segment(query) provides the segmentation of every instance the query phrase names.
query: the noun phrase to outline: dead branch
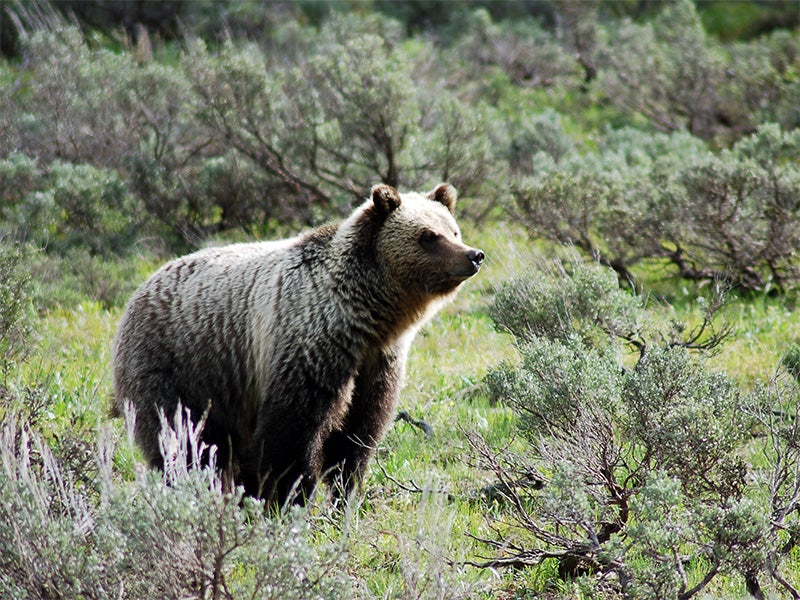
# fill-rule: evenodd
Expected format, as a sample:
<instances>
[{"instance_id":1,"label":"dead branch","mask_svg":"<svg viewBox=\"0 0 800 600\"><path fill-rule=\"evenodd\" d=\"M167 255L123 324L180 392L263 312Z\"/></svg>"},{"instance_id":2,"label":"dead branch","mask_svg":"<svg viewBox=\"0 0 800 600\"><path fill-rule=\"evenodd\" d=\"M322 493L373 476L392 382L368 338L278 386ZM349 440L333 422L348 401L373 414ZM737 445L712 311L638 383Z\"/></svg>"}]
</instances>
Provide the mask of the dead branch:
<instances>
[{"instance_id":1,"label":"dead branch","mask_svg":"<svg viewBox=\"0 0 800 600\"><path fill-rule=\"evenodd\" d=\"M431 425L422 420L413 419L406 410L400 410L397 415L395 421L404 421L422 430L427 440L433 439L434 431Z\"/></svg>"}]
</instances>

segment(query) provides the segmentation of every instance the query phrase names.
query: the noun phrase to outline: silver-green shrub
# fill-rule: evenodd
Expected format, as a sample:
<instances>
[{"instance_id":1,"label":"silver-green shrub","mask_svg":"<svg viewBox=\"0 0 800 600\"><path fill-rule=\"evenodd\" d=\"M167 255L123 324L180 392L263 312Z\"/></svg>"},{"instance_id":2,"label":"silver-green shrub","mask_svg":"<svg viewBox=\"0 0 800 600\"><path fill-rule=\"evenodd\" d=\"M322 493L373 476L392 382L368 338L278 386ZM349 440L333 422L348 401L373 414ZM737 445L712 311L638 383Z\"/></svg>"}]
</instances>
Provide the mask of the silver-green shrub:
<instances>
[{"instance_id":1,"label":"silver-green shrub","mask_svg":"<svg viewBox=\"0 0 800 600\"><path fill-rule=\"evenodd\" d=\"M179 414L163 437L163 443L170 456L163 473L141 469L132 481L121 481L114 468L115 444L109 431L102 432L97 452L98 477L94 485L78 484L35 431L17 419L7 419L0 430L0 570L0 596L18 598L171 598L224 599L351 598L351 583L342 566L343 553L332 543L310 543L311 525L305 513L294 509L271 517L262 504L243 497L240 489L228 494L213 466L200 469L200 458L209 452L198 443L197 433Z\"/></svg>"},{"instance_id":2,"label":"silver-green shrub","mask_svg":"<svg viewBox=\"0 0 800 600\"><path fill-rule=\"evenodd\" d=\"M764 124L750 136L743 137L731 148L715 154L687 133L647 134L629 129L609 133L599 152L582 155L572 152L555 164L540 161L539 170L531 176L518 179L512 191L514 211L533 234L575 246L614 269L624 280L633 281L633 268L645 261L659 261L672 273L684 279L705 282L720 280L745 291L784 292L797 286L800 279L800 138L796 130L783 130L775 124Z\"/></svg>"},{"instance_id":3,"label":"silver-green shrub","mask_svg":"<svg viewBox=\"0 0 800 600\"><path fill-rule=\"evenodd\" d=\"M24 251L21 246L5 240L0 233L0 399L3 395L3 387L11 369L19 361L24 359L30 349L29 338L32 331L32 322L29 311L29 293L30 275L24 268Z\"/></svg>"},{"instance_id":4,"label":"silver-green shrub","mask_svg":"<svg viewBox=\"0 0 800 600\"><path fill-rule=\"evenodd\" d=\"M727 374L709 369L701 353L725 341L726 329L715 325L716 299L705 304L703 324L689 330L676 324L663 331L650 319L642 298L620 289L612 271L597 264L557 265L531 272L499 289L492 311L497 326L514 334L520 358L519 364L505 363L491 370L484 381L491 395L511 407L518 416L520 431L527 442L525 482L516 478L503 460L473 436L473 445L505 485L504 500L510 508L508 549L503 540L489 539L488 544L506 550L489 565L523 565L554 561L561 579L579 579L591 589L630 598L689 599L705 589L721 573L737 578L753 593L763 593L761 585L784 586L780 565L797 542L783 533L797 527L797 517L791 511L791 491L800 479L800 460L786 433L797 430L796 410L783 407L799 398L797 388L782 388L783 400L778 403L773 393L744 394ZM745 452L759 423L772 443L764 446L767 467L747 461Z\"/></svg>"}]
</instances>

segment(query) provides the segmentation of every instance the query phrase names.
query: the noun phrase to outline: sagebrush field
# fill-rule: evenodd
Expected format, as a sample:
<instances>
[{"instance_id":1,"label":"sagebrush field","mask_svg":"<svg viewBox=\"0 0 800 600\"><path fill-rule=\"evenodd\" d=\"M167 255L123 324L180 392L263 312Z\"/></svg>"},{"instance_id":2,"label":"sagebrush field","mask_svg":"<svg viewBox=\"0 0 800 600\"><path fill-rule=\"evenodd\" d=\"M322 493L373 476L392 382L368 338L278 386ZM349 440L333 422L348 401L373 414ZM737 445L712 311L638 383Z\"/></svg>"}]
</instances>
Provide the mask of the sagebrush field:
<instances>
[{"instance_id":1,"label":"sagebrush field","mask_svg":"<svg viewBox=\"0 0 800 600\"><path fill-rule=\"evenodd\" d=\"M4 598L613 598L800 598L800 114L800 17L794 2L381 2L258 2L222 0L160 3L0 2L0 505L0 595ZM370 465L364 486L346 505L332 502L322 488L308 507L275 511L224 487L215 471L185 466L200 462L197 432L178 414L163 439L179 459L158 472L147 469L122 419L111 418L110 344L130 293L167 259L213 243L285 237L347 214L381 181L403 190L430 189L444 180L459 189L458 216L465 242L486 251L483 269L414 341L397 419Z\"/></svg>"}]
</instances>

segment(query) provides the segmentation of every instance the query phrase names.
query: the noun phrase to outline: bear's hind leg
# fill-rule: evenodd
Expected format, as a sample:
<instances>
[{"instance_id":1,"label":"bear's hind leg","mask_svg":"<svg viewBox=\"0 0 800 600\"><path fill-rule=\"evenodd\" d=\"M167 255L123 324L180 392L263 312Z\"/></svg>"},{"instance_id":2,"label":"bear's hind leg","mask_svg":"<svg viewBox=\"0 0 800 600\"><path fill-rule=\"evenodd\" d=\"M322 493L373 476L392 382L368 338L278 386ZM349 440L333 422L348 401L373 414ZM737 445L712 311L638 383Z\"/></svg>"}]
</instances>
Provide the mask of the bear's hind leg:
<instances>
[{"instance_id":1,"label":"bear's hind leg","mask_svg":"<svg viewBox=\"0 0 800 600\"><path fill-rule=\"evenodd\" d=\"M261 498L270 503L282 506L287 503L304 504L311 495L319 478L319 470L315 468L309 459L309 449L313 443L313 436L298 429L291 429L283 423L279 426L265 427L256 436L244 459L239 479L248 495Z\"/></svg>"},{"instance_id":2,"label":"bear's hind leg","mask_svg":"<svg viewBox=\"0 0 800 600\"><path fill-rule=\"evenodd\" d=\"M162 410L170 424L179 404L179 392L170 377L164 376L161 372L154 371L134 379L126 372L118 373L115 389L115 406L119 415L123 416L128 426L133 425L134 439L151 467L163 470L164 462L160 446L161 422L160 414Z\"/></svg>"}]
</instances>

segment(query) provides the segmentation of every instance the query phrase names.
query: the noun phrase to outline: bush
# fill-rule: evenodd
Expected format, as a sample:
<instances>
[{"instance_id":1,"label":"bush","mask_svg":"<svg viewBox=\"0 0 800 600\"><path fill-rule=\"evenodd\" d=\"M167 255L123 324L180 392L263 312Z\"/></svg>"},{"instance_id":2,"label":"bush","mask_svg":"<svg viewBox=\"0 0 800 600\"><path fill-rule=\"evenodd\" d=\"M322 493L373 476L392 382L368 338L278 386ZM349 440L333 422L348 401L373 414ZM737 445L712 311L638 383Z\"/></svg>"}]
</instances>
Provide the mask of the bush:
<instances>
[{"instance_id":1,"label":"bush","mask_svg":"<svg viewBox=\"0 0 800 600\"><path fill-rule=\"evenodd\" d=\"M726 101L724 110L733 117L734 122L758 124L776 122L786 131L800 127L800 79L797 68L797 62L800 57L800 41L793 31L777 31L758 39L730 44L728 49L730 56L726 70L728 74L722 92Z\"/></svg>"},{"instance_id":2,"label":"bush","mask_svg":"<svg viewBox=\"0 0 800 600\"><path fill-rule=\"evenodd\" d=\"M199 100L197 117L212 132L219 144L234 148L237 155L260 171L265 187L282 202L271 206L270 217L316 221L320 211L346 214L353 202L360 202L371 185L379 180L394 186L419 187L444 178L467 193L481 189L488 173L490 147L482 129L482 112L466 106L444 90L433 96L420 92L440 82L415 82L414 61L397 43L397 28L393 22L376 18L333 17L318 33L285 27L288 39L304 36L305 52L303 63L286 65L254 44L226 43L219 53L212 53L203 43L194 44L185 66Z\"/></svg>"},{"instance_id":3,"label":"bush","mask_svg":"<svg viewBox=\"0 0 800 600\"><path fill-rule=\"evenodd\" d=\"M20 152L13 152L0 161L0 199L2 203L0 207L0 218L5 220L10 218L14 210L24 197L36 188L39 180L40 174L38 166L34 159Z\"/></svg>"},{"instance_id":4,"label":"bush","mask_svg":"<svg viewBox=\"0 0 800 600\"><path fill-rule=\"evenodd\" d=\"M30 277L23 265L24 253L22 248L0 237L0 380L5 382L13 365L24 358L29 351L28 338L32 330L28 301L28 290ZM4 390L0 385L0 397Z\"/></svg>"},{"instance_id":5,"label":"bush","mask_svg":"<svg viewBox=\"0 0 800 600\"><path fill-rule=\"evenodd\" d=\"M504 527L512 527L506 538L485 540L504 553L484 565L523 565L555 560L561 579L583 578L585 585L629 598L690 598L700 593L720 573L737 574L753 593L760 592L763 578L784 586L778 568L795 542L780 548L783 528L796 525L796 518L781 512L779 524L769 516L773 506L786 506L788 492L800 473L797 452L778 440L765 475L750 477L754 467L743 460L742 449L751 442L751 429L779 405L772 394L744 395L726 374L711 371L700 357L690 352L710 350L723 341L727 332L714 326L714 315L720 305L716 300L707 302L702 324L690 331L676 323L665 332L648 323L641 299L617 288L614 275L598 266L579 265L530 274L500 289L492 314L498 326L514 333L521 360L520 365L503 364L486 375L487 389L519 415L520 430L527 440L528 460L501 456L474 434L470 441L500 480L511 514ZM797 418L794 410L767 426L771 436L779 438ZM781 504L760 489L762 477L777 478ZM779 404L798 399L796 387ZM626 347L636 352L626 357Z\"/></svg>"},{"instance_id":6,"label":"bush","mask_svg":"<svg viewBox=\"0 0 800 600\"><path fill-rule=\"evenodd\" d=\"M693 134L705 139L713 138L719 127L716 114L719 104L719 88L724 69L718 47L705 33L693 3L688 0L683 0L666 7L652 23L638 24L623 22L599 51L600 57L599 82L609 100L625 110L644 114L656 128L662 131L673 131L685 128Z\"/></svg>"},{"instance_id":7,"label":"bush","mask_svg":"<svg viewBox=\"0 0 800 600\"><path fill-rule=\"evenodd\" d=\"M777 125L763 125L755 135L740 140L731 150L701 161L681 173L679 194L685 193L685 198L675 199L667 195L664 200L684 219L677 218L665 228L675 251L669 259L680 268L681 276L702 279L714 277L733 281L744 289L769 291L774 288L780 291L796 286L800 278L800 264L797 259L800 245L800 132L782 132ZM681 262L684 257L703 266L685 269Z\"/></svg>"},{"instance_id":8,"label":"bush","mask_svg":"<svg viewBox=\"0 0 800 600\"><path fill-rule=\"evenodd\" d=\"M637 23L624 20L601 28L601 39L593 59L598 68L597 86L613 104L625 113L645 116L651 125L661 131L686 130L703 139L721 139L729 142L751 132L759 123L776 121L791 129L797 126L797 70L789 66L797 57L796 35L791 43L789 32L778 32L765 39L722 46L704 30L693 1L683 0L665 7L651 22Z\"/></svg>"},{"instance_id":9,"label":"bush","mask_svg":"<svg viewBox=\"0 0 800 600\"><path fill-rule=\"evenodd\" d=\"M543 270L547 277L522 277L512 285L501 287L497 292L490 308L490 315L496 324L522 342L543 338L568 342L574 335L594 346L603 347L602 340L610 335L631 339L638 334L644 314L641 299L620 289L612 271L600 268L591 268L578 262L571 264L555 261Z\"/></svg>"},{"instance_id":10,"label":"bush","mask_svg":"<svg viewBox=\"0 0 800 600\"><path fill-rule=\"evenodd\" d=\"M56 158L73 163L94 163L100 167L119 165L136 141L136 136L132 135L131 126L135 121L126 119L118 100L120 94L126 94L130 88L130 76L136 67L133 56L127 53L117 54L107 50L90 48L78 27L57 24L51 27L32 31L25 39L26 66L28 73L26 84L14 98L14 102L3 110L15 110L20 119L21 150L47 163Z\"/></svg>"},{"instance_id":11,"label":"bush","mask_svg":"<svg viewBox=\"0 0 800 600\"><path fill-rule=\"evenodd\" d=\"M123 253L131 245L140 226L141 208L115 171L87 165L77 165L56 160L50 164L47 171L43 173L36 169L35 162L23 155L17 154L4 161L0 161L0 177L4 176L10 186L7 193L11 199L3 213L4 227L10 236L20 241L29 242L63 253L72 248L79 248L106 255Z\"/></svg>"},{"instance_id":12,"label":"bush","mask_svg":"<svg viewBox=\"0 0 800 600\"><path fill-rule=\"evenodd\" d=\"M657 254L672 261L684 277L704 279L724 273L750 287L778 289L795 276L774 255L777 277L763 264L743 265L758 276L736 272L744 266L730 259L713 266L682 238L663 247L659 209L670 202L663 185L678 181L669 168L691 168L691 158L676 156L679 147L666 142L664 156L650 156L652 165L619 163L620 156L578 156L578 149L608 146L597 125L611 122L667 132L687 132L726 147L769 120L780 124L786 134L798 124L797 42L790 32L778 31L765 38L725 46L705 33L693 2L683 0L658 12L571 2L514 8L476 5L454 9L437 37L407 36L399 23L381 15L396 10L311 10L307 5L258 7L242 2L200 3L180 10L187 29L185 41L166 43L137 24L152 24L156 14L140 7L119 8L114 19L88 17L96 11L79 9L89 22L106 25L128 14L145 20L118 32L82 31L49 6L14 3L9 13L20 30L22 62L0 67L0 138L8 185L0 194L14 197L0 209L3 230L19 226L19 204L29 204L28 216L51 209L46 176L59 164L81 165L116 174L132 203L125 216L140 237L162 237L177 250L183 251L222 229L302 222L308 225L346 214L376 181L421 190L447 179L479 207L470 215L480 220L504 200L510 188L523 205L527 196L543 195L541 214L521 216L532 223L550 213L549 234L598 252L627 279L634 263ZM100 240L109 226L104 222L89 245L106 253L117 242ZM566 119L587 131L574 137L564 132ZM248 16L264 26L258 33L244 24ZM617 17L626 11L645 17L634 22ZM415 9L421 17L437 9L433 5Z\"/></svg>"},{"instance_id":13,"label":"bush","mask_svg":"<svg viewBox=\"0 0 800 600\"><path fill-rule=\"evenodd\" d=\"M121 184L136 195L135 201L122 216L149 234L172 234L181 239L194 241L207 224L208 214L205 197L192 197L193 190L187 188L186 181L191 181L198 166L197 157L208 143L190 110L189 85L181 69L152 62L139 63L132 52L117 53L90 43L76 27L60 22L25 34L25 84L0 111L16 121L20 150L56 172L65 164L84 165L103 171L115 173ZM112 208L131 198L124 194ZM157 224L166 225L166 231L160 230Z\"/></svg>"},{"instance_id":14,"label":"bush","mask_svg":"<svg viewBox=\"0 0 800 600\"><path fill-rule=\"evenodd\" d=\"M580 86L581 79L581 67L571 52L564 52L555 33L544 29L539 21L529 17L512 21L492 22L490 13L484 7L476 10L466 19L465 32L451 50L453 60L462 66L455 74L463 79L463 86L470 86L491 74L493 70L500 70L513 86L574 89ZM485 90L474 90L474 93L485 93Z\"/></svg>"},{"instance_id":15,"label":"bush","mask_svg":"<svg viewBox=\"0 0 800 600\"><path fill-rule=\"evenodd\" d=\"M528 115L519 123L512 125L513 130L510 134L509 161L512 171L523 174L535 174L539 168L536 159L540 152L548 157L557 165L568 153L574 152L574 145L563 129L560 114L551 109L538 114Z\"/></svg>"},{"instance_id":16,"label":"bush","mask_svg":"<svg viewBox=\"0 0 800 600\"><path fill-rule=\"evenodd\" d=\"M485 105L471 106L459 100L456 95L443 90L432 99L421 95L422 115L419 132L411 145L412 167L406 185L412 189L425 189L434 181L448 181L456 187L460 196L470 198L469 204L462 204L458 209L478 220L482 214L498 205L497 199L506 186L498 174L503 172L503 167L494 150L498 133L492 123L493 112Z\"/></svg>"},{"instance_id":17,"label":"bush","mask_svg":"<svg viewBox=\"0 0 800 600\"><path fill-rule=\"evenodd\" d=\"M532 232L562 243L571 243L615 269L624 281L635 281L632 269L643 260L665 260L676 276L695 281L722 281L746 291L787 291L800 283L800 186L800 142L796 131L785 131L769 123L720 154L713 154L685 133L647 135L628 129L608 134L600 153L581 156L571 152L557 164L542 162L538 174L520 180L512 192L518 216Z\"/></svg>"},{"instance_id":18,"label":"bush","mask_svg":"<svg viewBox=\"0 0 800 600\"><path fill-rule=\"evenodd\" d=\"M199 469L200 454L208 450L198 446L197 434L180 417L162 440L170 457L164 473L141 471L132 484L118 481L111 466L115 449L107 432L101 436L97 454L99 477L94 486L77 485L36 433L12 418L0 428L0 539L4 551L0 557L0 592L4 597L67 598L141 598L145 597L214 599L237 598L350 598L350 581L339 569L340 556L332 545L309 545L310 525L304 512L292 510L276 518L266 516L263 504L242 497L241 490L226 494L213 468Z\"/></svg>"},{"instance_id":19,"label":"bush","mask_svg":"<svg viewBox=\"0 0 800 600\"><path fill-rule=\"evenodd\" d=\"M115 172L96 168L90 165L77 165L54 160L47 176L46 191L40 193L41 205L52 208L53 213L47 219L49 227L45 231L46 237L40 241L46 243L61 244L65 247L80 246L87 247L95 254L119 253L132 243L137 224L135 220L140 210L124 184Z\"/></svg>"}]
</instances>

